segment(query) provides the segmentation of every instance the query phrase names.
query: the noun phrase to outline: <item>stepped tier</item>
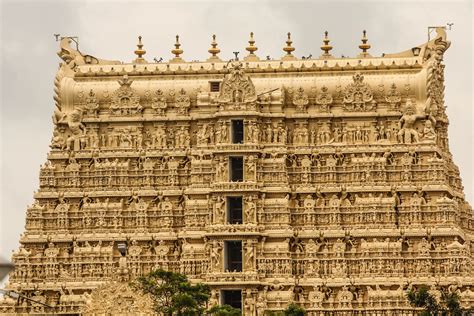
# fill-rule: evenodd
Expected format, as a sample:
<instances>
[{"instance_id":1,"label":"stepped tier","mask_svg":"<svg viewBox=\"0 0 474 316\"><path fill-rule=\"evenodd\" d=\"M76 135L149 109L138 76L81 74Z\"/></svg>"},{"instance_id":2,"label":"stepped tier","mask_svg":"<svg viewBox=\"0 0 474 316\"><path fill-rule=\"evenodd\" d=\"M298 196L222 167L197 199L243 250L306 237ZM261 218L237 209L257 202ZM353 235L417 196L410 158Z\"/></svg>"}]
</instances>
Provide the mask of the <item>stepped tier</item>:
<instances>
[{"instance_id":1,"label":"stepped tier","mask_svg":"<svg viewBox=\"0 0 474 316\"><path fill-rule=\"evenodd\" d=\"M0 311L23 313L98 313L114 301L125 297L140 312L149 313L150 301L128 289L125 283L158 267L185 274L194 282L205 282L212 287L211 304L225 301L226 290L239 290L244 316L284 309L289 302L297 302L313 316L325 311L387 311L411 314L405 291L426 283L437 296L443 288L459 294L464 307L474 305L474 279L473 260L474 219L472 209L465 200L459 173L448 148L448 122L444 102L443 54L449 46L444 29L439 28L437 38L406 52L378 57L368 56L366 43L360 47L365 52L357 58L330 58L328 39L321 59L294 59L290 40L283 60L258 60L252 41L249 57L242 61L225 62L218 59L217 44L213 42L212 58L205 62L184 62L178 45L174 53L177 57L168 63L147 63L139 46L139 57L131 64L101 60L70 48L68 37L60 42L62 63L55 80L54 132L47 161L40 169L40 186L33 204L27 208L25 233L21 237L21 247L12 255L16 268L10 275L9 288L49 307L20 298L18 302L6 298L0 304ZM126 252L121 254L117 244L126 244Z\"/></svg>"}]
</instances>

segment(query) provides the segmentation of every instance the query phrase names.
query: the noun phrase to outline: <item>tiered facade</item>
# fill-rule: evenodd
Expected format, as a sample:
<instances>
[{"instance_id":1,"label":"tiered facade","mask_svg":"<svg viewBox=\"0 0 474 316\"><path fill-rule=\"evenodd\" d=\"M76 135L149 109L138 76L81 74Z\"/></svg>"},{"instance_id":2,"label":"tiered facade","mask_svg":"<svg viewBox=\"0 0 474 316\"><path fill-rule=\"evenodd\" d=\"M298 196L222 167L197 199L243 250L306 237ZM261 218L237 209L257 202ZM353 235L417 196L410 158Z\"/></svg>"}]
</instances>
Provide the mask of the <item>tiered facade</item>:
<instances>
[{"instance_id":1,"label":"tiered facade","mask_svg":"<svg viewBox=\"0 0 474 316\"><path fill-rule=\"evenodd\" d=\"M63 60L55 80L54 133L47 162L40 169L40 189L34 194L35 201L27 210L26 231L21 237L21 248L12 255L17 269L10 275L9 288L50 307L20 298L17 302L6 297L0 307L5 312L32 313L99 313L107 309L117 312L149 311L145 299L127 288L126 282L157 268L184 273L194 282L204 282L212 286L211 304L226 302L225 295L241 302L244 315L264 315L264 311L280 310L295 301L315 316L324 311L411 311L405 292L413 286L428 284L436 296L444 288L459 293L464 307L474 305L474 277L473 258L474 220L471 207L465 201L460 177L448 148L447 120L444 103L443 54L450 45L442 28L435 39L406 52L376 58L369 55L365 35L358 58L332 58L327 37L320 59L295 59L289 37L283 59L259 61L252 37L243 61L221 62L215 38L207 62L184 62L178 42L173 52L177 56L168 63L146 63L141 43L132 65L98 59L70 48L68 38L62 39L60 56Z\"/></svg>"}]
</instances>

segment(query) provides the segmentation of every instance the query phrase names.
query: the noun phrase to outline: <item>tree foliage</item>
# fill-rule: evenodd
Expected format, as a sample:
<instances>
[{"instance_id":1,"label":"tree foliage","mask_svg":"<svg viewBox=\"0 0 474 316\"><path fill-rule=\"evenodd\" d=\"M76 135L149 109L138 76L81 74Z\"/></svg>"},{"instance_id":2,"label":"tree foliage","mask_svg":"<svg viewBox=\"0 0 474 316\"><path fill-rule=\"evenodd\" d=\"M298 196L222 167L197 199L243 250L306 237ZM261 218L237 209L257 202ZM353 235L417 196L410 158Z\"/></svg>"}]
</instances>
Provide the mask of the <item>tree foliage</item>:
<instances>
[{"instance_id":1,"label":"tree foliage","mask_svg":"<svg viewBox=\"0 0 474 316\"><path fill-rule=\"evenodd\" d=\"M291 303L283 312L285 316L305 316L306 314L306 313L305 309L293 303Z\"/></svg>"},{"instance_id":2,"label":"tree foliage","mask_svg":"<svg viewBox=\"0 0 474 316\"><path fill-rule=\"evenodd\" d=\"M205 313L206 306L210 296L210 289L207 285L200 283L193 285L189 282L186 276L178 273L169 272L161 269L158 269L138 278L134 284L137 288L141 289L144 293L149 294L154 298L154 310L158 313L162 313L168 316L176 315L181 316L201 315Z\"/></svg>"},{"instance_id":3,"label":"tree foliage","mask_svg":"<svg viewBox=\"0 0 474 316\"><path fill-rule=\"evenodd\" d=\"M209 315L216 316L240 316L241 314L241 310L233 307L229 305L214 305L208 312Z\"/></svg>"},{"instance_id":4,"label":"tree foliage","mask_svg":"<svg viewBox=\"0 0 474 316\"><path fill-rule=\"evenodd\" d=\"M409 301L412 306L416 307L425 308L421 315L423 316L438 315L442 316L446 315L453 316L459 316L463 315L463 311L460 305L459 298L458 294L442 290L440 299L439 303L433 295L429 292L429 288L425 285L421 285L417 290L410 290L407 295Z\"/></svg>"}]
</instances>

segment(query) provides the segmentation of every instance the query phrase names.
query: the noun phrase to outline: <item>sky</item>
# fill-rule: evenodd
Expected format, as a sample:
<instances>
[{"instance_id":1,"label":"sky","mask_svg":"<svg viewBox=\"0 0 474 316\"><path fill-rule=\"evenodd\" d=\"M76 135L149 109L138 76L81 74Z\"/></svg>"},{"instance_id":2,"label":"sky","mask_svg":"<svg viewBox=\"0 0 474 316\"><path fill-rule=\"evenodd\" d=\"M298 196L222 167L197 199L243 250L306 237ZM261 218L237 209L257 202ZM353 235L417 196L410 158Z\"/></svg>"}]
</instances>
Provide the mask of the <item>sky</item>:
<instances>
[{"instance_id":1,"label":"sky","mask_svg":"<svg viewBox=\"0 0 474 316\"><path fill-rule=\"evenodd\" d=\"M333 55L356 56L360 51L358 47L363 29L367 30L372 56L400 52L427 41L428 26L441 26L454 22L447 38L453 43L445 55L446 73L446 86L445 97L450 124L449 131L449 142L455 163L459 166L467 200L474 205L474 158L473 72L473 6L471 1L285 1L153 1L14 1L0 0L0 67L1 71L0 168L0 257L10 258L12 250L17 248L20 235L24 229L27 205L33 204L33 191L38 189L39 168L46 160L53 129L51 118L54 109L53 82L60 60L56 54L60 45L52 34L79 37L79 48L84 53L105 59L113 59L129 62L136 57L134 52L138 34L142 36L147 59L151 61L155 58L171 59L175 35L179 34L185 60L207 60L212 34L216 34L222 59L231 59L235 50L244 54L250 32L254 31L258 55L263 58L268 55L276 59L282 56L287 32L291 32L296 56L319 56L323 33L327 30L333 46Z\"/></svg>"}]
</instances>

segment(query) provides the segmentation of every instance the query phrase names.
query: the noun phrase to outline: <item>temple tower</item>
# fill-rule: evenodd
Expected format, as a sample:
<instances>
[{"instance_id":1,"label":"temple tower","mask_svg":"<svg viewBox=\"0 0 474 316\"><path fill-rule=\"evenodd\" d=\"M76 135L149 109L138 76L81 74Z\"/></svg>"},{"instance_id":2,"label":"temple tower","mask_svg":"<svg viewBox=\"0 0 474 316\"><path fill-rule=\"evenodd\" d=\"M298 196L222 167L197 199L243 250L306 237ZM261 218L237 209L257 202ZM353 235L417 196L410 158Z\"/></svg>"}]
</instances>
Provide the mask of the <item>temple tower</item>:
<instances>
[{"instance_id":1,"label":"temple tower","mask_svg":"<svg viewBox=\"0 0 474 316\"><path fill-rule=\"evenodd\" d=\"M243 315L263 315L265 311L278 311L295 301L315 316L327 311L351 311L411 313L405 291L421 284L428 284L435 295L443 288L458 293L464 306L474 305L473 249L474 225L473 211L465 200L459 172L449 151L444 96L443 55L450 44L442 27L434 39L406 51L375 58L369 54L368 34L364 31L357 58L332 57L328 32L324 33L321 57L298 59L288 32L282 60L262 60L256 55L257 45L252 32L246 57L229 61L220 60L217 39L213 36L208 61L186 62L178 35L170 62L149 63L141 36L132 63L104 60L71 49L69 37L62 40L59 55L63 61L55 79L54 131L48 157L40 172L40 187L26 213L26 231L21 237L21 247L12 255L16 268L10 276L9 288L31 299L0 301L1 313L92 314L112 309L118 313L150 313L150 300L129 289L126 282L158 268L186 274L192 282L205 282L212 287L211 304L226 303L243 309Z\"/></svg>"}]
</instances>

